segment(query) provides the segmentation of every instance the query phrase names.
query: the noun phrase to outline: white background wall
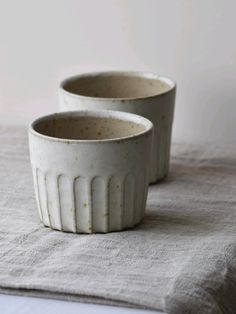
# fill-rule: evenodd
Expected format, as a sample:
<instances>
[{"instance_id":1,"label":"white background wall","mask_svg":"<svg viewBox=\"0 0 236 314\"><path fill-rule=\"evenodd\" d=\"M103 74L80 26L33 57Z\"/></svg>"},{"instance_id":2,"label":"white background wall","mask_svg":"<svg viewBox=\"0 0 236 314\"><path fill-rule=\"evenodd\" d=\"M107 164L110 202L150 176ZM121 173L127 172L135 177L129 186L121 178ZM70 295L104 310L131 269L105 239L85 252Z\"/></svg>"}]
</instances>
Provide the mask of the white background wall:
<instances>
[{"instance_id":1,"label":"white background wall","mask_svg":"<svg viewBox=\"0 0 236 314\"><path fill-rule=\"evenodd\" d=\"M33 0L0 0L0 123L28 123L33 117L57 110L57 87L60 80L66 76L89 70L114 69L147 70L169 76L177 81L178 87L174 132L174 138L195 141L236 142L236 0L230 0Z\"/></svg>"}]
</instances>

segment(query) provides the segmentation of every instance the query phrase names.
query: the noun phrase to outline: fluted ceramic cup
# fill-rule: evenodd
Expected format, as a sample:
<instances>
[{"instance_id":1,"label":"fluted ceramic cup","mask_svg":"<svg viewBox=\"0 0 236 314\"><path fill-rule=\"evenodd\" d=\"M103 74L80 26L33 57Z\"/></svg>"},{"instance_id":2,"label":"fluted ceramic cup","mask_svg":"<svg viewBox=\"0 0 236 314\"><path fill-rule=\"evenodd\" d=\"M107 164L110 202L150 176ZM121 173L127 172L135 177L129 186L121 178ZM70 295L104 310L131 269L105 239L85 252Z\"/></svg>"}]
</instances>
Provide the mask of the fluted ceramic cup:
<instances>
[{"instance_id":1,"label":"fluted ceramic cup","mask_svg":"<svg viewBox=\"0 0 236 314\"><path fill-rule=\"evenodd\" d=\"M114 111L71 111L45 116L34 121L29 128L29 144L36 196L40 217L44 225L58 230L79 233L109 232L121 230L132 227L140 222L144 215L147 195L149 171L149 160L152 138L152 122L138 115Z\"/></svg>"},{"instance_id":2,"label":"fluted ceramic cup","mask_svg":"<svg viewBox=\"0 0 236 314\"><path fill-rule=\"evenodd\" d=\"M174 112L176 86L174 82L168 78L151 73L133 72L121 72L113 71L111 72L100 72L83 74L65 79L61 84L59 90L59 97L60 111L75 110L114 110L134 113L145 117L152 121L154 125L153 147L151 158L151 165L150 182L153 183L167 176L169 167L171 134Z\"/></svg>"}]
</instances>

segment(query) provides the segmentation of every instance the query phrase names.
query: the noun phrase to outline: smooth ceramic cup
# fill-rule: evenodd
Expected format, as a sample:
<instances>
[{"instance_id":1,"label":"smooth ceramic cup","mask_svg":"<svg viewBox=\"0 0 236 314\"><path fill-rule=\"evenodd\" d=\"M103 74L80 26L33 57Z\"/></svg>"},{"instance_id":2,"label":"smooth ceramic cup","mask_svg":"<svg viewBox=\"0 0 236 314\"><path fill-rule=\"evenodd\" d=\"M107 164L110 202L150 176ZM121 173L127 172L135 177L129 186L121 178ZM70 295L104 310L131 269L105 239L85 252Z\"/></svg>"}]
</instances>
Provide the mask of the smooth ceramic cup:
<instances>
[{"instance_id":1,"label":"smooth ceramic cup","mask_svg":"<svg viewBox=\"0 0 236 314\"><path fill-rule=\"evenodd\" d=\"M36 196L40 217L44 225L58 230L79 233L88 233L117 231L132 227L140 222L144 215L148 188L149 168L149 163L152 139L152 122L138 115L114 111L73 111L45 116L34 121L29 128L29 139L30 155L33 173Z\"/></svg>"},{"instance_id":2,"label":"smooth ceramic cup","mask_svg":"<svg viewBox=\"0 0 236 314\"><path fill-rule=\"evenodd\" d=\"M153 147L151 159L151 171L150 182L153 183L167 176L169 167L171 134L174 112L176 86L173 81L165 77L150 73L134 72L107 72L89 73L76 76L66 79L61 83L59 91L59 97L60 111L75 110L115 110L133 113L144 116L153 122L154 126Z\"/></svg>"}]
</instances>

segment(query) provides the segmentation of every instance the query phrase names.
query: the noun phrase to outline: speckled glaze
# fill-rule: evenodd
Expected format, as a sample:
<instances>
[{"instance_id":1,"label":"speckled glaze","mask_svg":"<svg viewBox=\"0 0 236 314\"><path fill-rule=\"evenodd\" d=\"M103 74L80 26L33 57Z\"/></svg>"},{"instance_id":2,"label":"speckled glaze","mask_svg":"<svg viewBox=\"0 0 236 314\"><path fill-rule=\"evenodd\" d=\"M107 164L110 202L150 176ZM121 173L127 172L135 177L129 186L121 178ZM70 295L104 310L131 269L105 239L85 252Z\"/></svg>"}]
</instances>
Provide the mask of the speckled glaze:
<instances>
[{"instance_id":1,"label":"speckled glaze","mask_svg":"<svg viewBox=\"0 0 236 314\"><path fill-rule=\"evenodd\" d=\"M153 147L151 158L151 163L150 182L153 183L166 177L168 173L169 166L171 137L175 102L176 86L173 81L165 77L150 73L134 72L123 72L113 71L111 72L102 72L82 74L77 76L71 77L62 82L59 89L59 97L60 111L75 110L114 110L134 113L142 116L152 121L154 125Z\"/></svg>"},{"instance_id":2,"label":"speckled glaze","mask_svg":"<svg viewBox=\"0 0 236 314\"><path fill-rule=\"evenodd\" d=\"M152 123L145 118L132 114L114 111L102 111L98 112L90 111L71 111L45 116L34 121L29 128L29 144L36 196L40 218L44 225L58 230L79 233L88 233L117 231L132 227L140 222L145 211L149 174L149 162L152 139Z\"/></svg>"}]
</instances>

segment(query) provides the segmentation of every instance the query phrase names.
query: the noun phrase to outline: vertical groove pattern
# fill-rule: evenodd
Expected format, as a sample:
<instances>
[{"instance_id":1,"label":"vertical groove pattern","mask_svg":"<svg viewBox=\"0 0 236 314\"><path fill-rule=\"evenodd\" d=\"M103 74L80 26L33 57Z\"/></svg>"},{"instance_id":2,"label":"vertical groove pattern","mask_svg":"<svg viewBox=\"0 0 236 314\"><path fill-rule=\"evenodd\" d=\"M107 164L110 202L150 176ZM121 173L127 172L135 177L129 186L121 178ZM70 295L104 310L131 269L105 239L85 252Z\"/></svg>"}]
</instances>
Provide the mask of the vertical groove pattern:
<instances>
[{"instance_id":1,"label":"vertical groove pattern","mask_svg":"<svg viewBox=\"0 0 236 314\"><path fill-rule=\"evenodd\" d=\"M47 197L47 203L48 213L50 220L50 226L55 229L60 229L61 225L60 224L60 219L58 216L59 211L59 207L57 193L57 177L51 173L46 173L45 178L45 185Z\"/></svg>"},{"instance_id":2,"label":"vertical groove pattern","mask_svg":"<svg viewBox=\"0 0 236 314\"><path fill-rule=\"evenodd\" d=\"M37 172L38 182L39 200L42 215L44 224L47 226L50 226L50 222L48 213L47 202L46 188L45 179L46 178L43 172L42 172L39 168Z\"/></svg>"},{"instance_id":3,"label":"vertical groove pattern","mask_svg":"<svg viewBox=\"0 0 236 314\"><path fill-rule=\"evenodd\" d=\"M90 189L88 180L86 178L82 177L76 177L74 181L74 192L75 204L76 216L77 232L88 233L90 233L91 229L90 205L89 194Z\"/></svg>"},{"instance_id":4,"label":"vertical groove pattern","mask_svg":"<svg viewBox=\"0 0 236 314\"><path fill-rule=\"evenodd\" d=\"M70 181L70 198L71 196L73 206L72 207L73 211L72 214L73 218L73 222L72 229L73 227L73 232L77 232L77 222L76 207L75 202L74 185L74 179L71 178Z\"/></svg>"},{"instance_id":5,"label":"vertical groove pattern","mask_svg":"<svg viewBox=\"0 0 236 314\"><path fill-rule=\"evenodd\" d=\"M142 200L141 211L141 215L140 219L142 219L144 217L146 208L146 203L148 190L149 174L146 172L144 172L144 178L142 192Z\"/></svg>"},{"instance_id":6,"label":"vertical groove pattern","mask_svg":"<svg viewBox=\"0 0 236 314\"><path fill-rule=\"evenodd\" d=\"M48 204L49 202L48 197L47 182L47 172L44 176L44 183L45 203L47 215L48 217L49 227L52 227L51 223L51 219L49 209L49 204Z\"/></svg>"},{"instance_id":7,"label":"vertical groove pattern","mask_svg":"<svg viewBox=\"0 0 236 314\"><path fill-rule=\"evenodd\" d=\"M92 230L96 230L98 232L107 232L107 222L108 218L107 205L107 185L105 179L101 177L94 177L91 183L92 197Z\"/></svg>"},{"instance_id":8,"label":"vertical groove pattern","mask_svg":"<svg viewBox=\"0 0 236 314\"><path fill-rule=\"evenodd\" d=\"M41 222L42 220L43 222L43 217L41 208L39 192L38 175L38 169L34 167L32 167L33 171L33 177L35 190L37 206L38 206L38 210Z\"/></svg>"},{"instance_id":9,"label":"vertical groove pattern","mask_svg":"<svg viewBox=\"0 0 236 314\"><path fill-rule=\"evenodd\" d=\"M74 216L75 211L74 207L73 186L73 181L70 179L65 175L60 175L58 179L59 194L61 213L61 215L63 230L66 231L76 232L75 227L75 222L74 224L75 218L75 214Z\"/></svg>"},{"instance_id":10,"label":"vertical groove pattern","mask_svg":"<svg viewBox=\"0 0 236 314\"><path fill-rule=\"evenodd\" d=\"M38 206L40 215L44 224L58 230L82 233L103 232L116 231L131 227L140 222L144 214L146 202L148 173L144 170L137 174L131 173L120 175L121 174L114 175L109 178L97 176L90 179L80 176L73 179L64 174L56 175L52 173L43 174L41 170L34 169L34 175L36 195L38 202Z\"/></svg>"},{"instance_id":11,"label":"vertical groove pattern","mask_svg":"<svg viewBox=\"0 0 236 314\"><path fill-rule=\"evenodd\" d=\"M144 189L144 181L145 179L144 174L144 170L142 170L138 176L137 174L136 182L136 186L135 201L134 220L134 224L135 224L139 223L142 218L143 214L142 207L144 203L144 200L143 202L145 192Z\"/></svg>"},{"instance_id":12,"label":"vertical groove pattern","mask_svg":"<svg viewBox=\"0 0 236 314\"><path fill-rule=\"evenodd\" d=\"M130 174L126 175L124 183L124 207L123 222L123 226L126 228L128 228L132 226L133 225L134 217L134 211L135 183L135 178L134 174L128 173Z\"/></svg>"},{"instance_id":13,"label":"vertical groove pattern","mask_svg":"<svg viewBox=\"0 0 236 314\"><path fill-rule=\"evenodd\" d=\"M60 230L64 231L63 229L62 218L61 209L61 205L59 191L59 181L60 175L58 176L56 176L56 194L55 196L58 202L58 214L59 222Z\"/></svg>"},{"instance_id":14,"label":"vertical groove pattern","mask_svg":"<svg viewBox=\"0 0 236 314\"><path fill-rule=\"evenodd\" d=\"M123 213L123 186L121 178L117 176L112 176L109 181L108 187L109 201L109 205L108 203L109 209L109 230L117 231L122 229Z\"/></svg>"},{"instance_id":15,"label":"vertical groove pattern","mask_svg":"<svg viewBox=\"0 0 236 314\"><path fill-rule=\"evenodd\" d=\"M93 223L92 208L92 184L91 184L93 179L90 178L88 184L88 191L87 195L88 199L88 212L89 216L87 217L89 217L88 226L88 233L92 233L93 231L92 227Z\"/></svg>"}]
</instances>

